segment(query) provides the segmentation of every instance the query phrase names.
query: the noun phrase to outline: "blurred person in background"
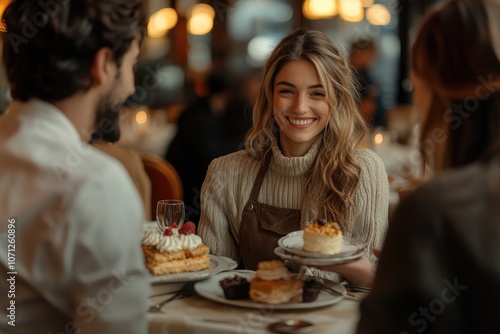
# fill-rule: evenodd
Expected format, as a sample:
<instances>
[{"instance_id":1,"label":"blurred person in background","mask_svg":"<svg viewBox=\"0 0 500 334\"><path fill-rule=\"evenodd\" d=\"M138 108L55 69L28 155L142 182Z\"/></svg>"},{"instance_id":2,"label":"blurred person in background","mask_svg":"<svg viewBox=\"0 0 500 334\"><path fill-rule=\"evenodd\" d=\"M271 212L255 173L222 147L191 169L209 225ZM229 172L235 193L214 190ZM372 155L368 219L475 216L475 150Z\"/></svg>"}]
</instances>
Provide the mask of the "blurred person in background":
<instances>
[{"instance_id":1,"label":"blurred person in background","mask_svg":"<svg viewBox=\"0 0 500 334\"><path fill-rule=\"evenodd\" d=\"M243 75L242 77L237 79L231 90L231 97L227 106L227 110L224 115L224 120L229 137L233 144L235 151L244 147L244 138L250 129L252 124L252 112L258 93L261 81L260 76L261 70L251 70Z\"/></svg>"},{"instance_id":2,"label":"blurred person in background","mask_svg":"<svg viewBox=\"0 0 500 334\"><path fill-rule=\"evenodd\" d=\"M366 129L365 122L358 109L351 65L324 33L300 28L283 39L269 57L264 68L262 81L253 111L253 126L246 138L245 149L214 160L210 165L202 190L201 199L202 208L199 234L214 254L230 257L246 268L256 270L258 262L275 259L274 252L278 239L290 232L299 230L317 218L323 218L339 223L345 235L361 240L371 247L381 247L387 225L388 211L388 180L382 161L374 152L358 147ZM369 264L376 265L376 258L369 254Z\"/></svg>"},{"instance_id":3,"label":"blurred person in background","mask_svg":"<svg viewBox=\"0 0 500 334\"><path fill-rule=\"evenodd\" d=\"M423 19L411 52L412 75L415 107L426 115L425 128L421 139L423 154L439 158L442 173L410 194L400 203L390 227L382 251L372 292L361 304L361 317L357 333L500 333L500 305L496 302L500 297L500 164L500 0L450 0L432 9ZM436 152L431 144L442 143L442 148Z\"/></svg>"},{"instance_id":4,"label":"blurred person in background","mask_svg":"<svg viewBox=\"0 0 500 334\"><path fill-rule=\"evenodd\" d=\"M375 62L378 54L376 45L373 40L359 39L351 44L349 52L349 60L354 69L354 74L359 92L359 96L360 110L371 128L374 124L374 117L379 116L375 114L379 113L378 109L379 88L378 88L369 71Z\"/></svg>"},{"instance_id":5,"label":"blurred person in background","mask_svg":"<svg viewBox=\"0 0 500 334\"><path fill-rule=\"evenodd\" d=\"M141 250L142 223L145 217L140 198L125 169L116 161L88 144L96 119L109 109L117 110L134 90L134 72L146 23L140 0L49 1L13 0L4 12L3 57L13 100L6 115L0 118L0 262L3 282L0 286L0 302L1 308L0 333L147 333L146 307L150 281ZM15 286L15 297L7 292L13 281Z\"/></svg>"},{"instance_id":6,"label":"blurred person in background","mask_svg":"<svg viewBox=\"0 0 500 334\"><path fill-rule=\"evenodd\" d=\"M200 190L209 165L213 159L227 154L237 150L237 146L233 142L228 134L227 125L224 120L230 95L228 80L223 72L213 71L206 78L207 95L195 99L183 110L177 121L177 131L169 146L164 158L173 165L182 180L184 199L186 210L186 219L198 223L200 215Z\"/></svg>"}]
</instances>

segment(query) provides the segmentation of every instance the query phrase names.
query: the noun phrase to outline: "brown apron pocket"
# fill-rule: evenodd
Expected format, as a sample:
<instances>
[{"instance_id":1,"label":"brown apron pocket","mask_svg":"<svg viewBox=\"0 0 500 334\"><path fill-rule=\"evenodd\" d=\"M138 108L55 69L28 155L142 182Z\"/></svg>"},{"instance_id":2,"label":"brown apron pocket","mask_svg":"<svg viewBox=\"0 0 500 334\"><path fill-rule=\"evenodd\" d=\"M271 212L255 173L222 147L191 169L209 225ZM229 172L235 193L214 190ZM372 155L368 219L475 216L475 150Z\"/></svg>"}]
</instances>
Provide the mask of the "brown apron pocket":
<instances>
[{"instance_id":1,"label":"brown apron pocket","mask_svg":"<svg viewBox=\"0 0 500 334\"><path fill-rule=\"evenodd\" d=\"M255 207L257 219L260 225L264 230L276 233L283 236L289 233L300 229L300 223L301 215L300 210L279 208L272 206L264 204L260 204Z\"/></svg>"}]
</instances>

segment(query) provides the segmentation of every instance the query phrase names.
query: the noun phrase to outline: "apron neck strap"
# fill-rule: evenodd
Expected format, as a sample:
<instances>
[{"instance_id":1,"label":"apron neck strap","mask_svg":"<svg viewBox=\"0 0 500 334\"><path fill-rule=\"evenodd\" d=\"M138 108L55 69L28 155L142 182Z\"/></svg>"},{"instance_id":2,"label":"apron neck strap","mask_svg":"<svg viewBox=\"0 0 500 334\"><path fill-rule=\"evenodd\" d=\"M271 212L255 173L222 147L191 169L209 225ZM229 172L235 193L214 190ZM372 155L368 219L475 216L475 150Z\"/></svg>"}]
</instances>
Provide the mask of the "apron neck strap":
<instances>
[{"instance_id":1,"label":"apron neck strap","mask_svg":"<svg viewBox=\"0 0 500 334\"><path fill-rule=\"evenodd\" d=\"M270 148L265 154L263 160L263 161L256 178L250 195L250 200L255 201L255 203L258 199L258 197L263 181L264 177L269 167L271 158L272 156L272 151Z\"/></svg>"}]
</instances>

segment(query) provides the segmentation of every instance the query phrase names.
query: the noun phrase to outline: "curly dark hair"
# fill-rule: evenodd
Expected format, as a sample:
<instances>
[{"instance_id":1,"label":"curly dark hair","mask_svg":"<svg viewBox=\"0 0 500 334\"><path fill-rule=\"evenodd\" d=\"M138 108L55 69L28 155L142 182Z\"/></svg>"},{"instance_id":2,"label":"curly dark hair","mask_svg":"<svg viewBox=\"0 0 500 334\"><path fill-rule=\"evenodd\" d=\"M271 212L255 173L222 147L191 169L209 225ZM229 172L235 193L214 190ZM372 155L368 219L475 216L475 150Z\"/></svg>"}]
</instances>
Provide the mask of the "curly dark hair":
<instances>
[{"instance_id":1,"label":"curly dark hair","mask_svg":"<svg viewBox=\"0 0 500 334\"><path fill-rule=\"evenodd\" d=\"M94 78L90 72L96 52L103 47L111 48L116 65L120 66L124 55L130 47L131 43L138 37L143 38L146 26L146 20L141 0L81 0L77 1L63 0L13 0L4 13L2 20L6 30L3 36L3 55L12 98L25 101L31 98L37 98L50 102L60 101L80 91L86 91L92 86Z\"/></svg>"}]
</instances>

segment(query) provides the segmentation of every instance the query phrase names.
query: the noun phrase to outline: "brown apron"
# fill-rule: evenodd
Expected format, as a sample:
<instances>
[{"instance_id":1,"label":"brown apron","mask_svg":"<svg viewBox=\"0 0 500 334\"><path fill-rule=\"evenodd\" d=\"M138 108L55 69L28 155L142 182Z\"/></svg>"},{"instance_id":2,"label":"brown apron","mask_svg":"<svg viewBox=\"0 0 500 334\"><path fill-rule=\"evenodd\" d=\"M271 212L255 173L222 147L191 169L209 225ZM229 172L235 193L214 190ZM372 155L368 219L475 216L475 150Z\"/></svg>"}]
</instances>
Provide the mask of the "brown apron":
<instances>
[{"instance_id":1,"label":"brown apron","mask_svg":"<svg viewBox=\"0 0 500 334\"><path fill-rule=\"evenodd\" d=\"M256 270L257 266L260 261L267 261L275 259L274 250L278 245L277 243L279 239L286 234L300 229L301 210L293 209L280 208L258 202L258 196L266 173L270 163L272 153L270 150L265 156L264 161L258 173L251 192L250 197L243 210L239 233L239 245L243 266L247 269Z\"/></svg>"}]
</instances>

